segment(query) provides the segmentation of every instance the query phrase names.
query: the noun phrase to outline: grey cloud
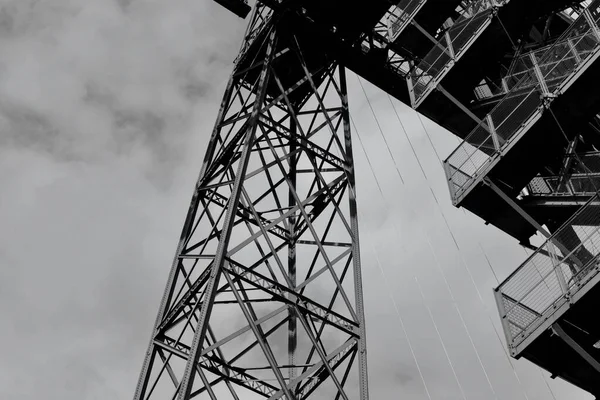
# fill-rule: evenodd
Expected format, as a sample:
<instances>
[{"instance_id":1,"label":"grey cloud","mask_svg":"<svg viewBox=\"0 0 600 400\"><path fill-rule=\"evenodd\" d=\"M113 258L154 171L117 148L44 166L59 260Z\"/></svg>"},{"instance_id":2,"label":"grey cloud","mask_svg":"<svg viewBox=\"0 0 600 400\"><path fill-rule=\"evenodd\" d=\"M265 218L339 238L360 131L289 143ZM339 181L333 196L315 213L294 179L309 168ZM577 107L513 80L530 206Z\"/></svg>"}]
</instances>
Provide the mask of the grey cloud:
<instances>
[{"instance_id":1,"label":"grey cloud","mask_svg":"<svg viewBox=\"0 0 600 400\"><path fill-rule=\"evenodd\" d=\"M209 0L1 0L0 5L0 307L0 341L5 344L0 359L0 399L95 399L131 397L193 184L245 24ZM401 183L359 86L350 76L350 106L361 137L386 197L381 198L359 141L354 139L361 224L361 242L368 329L372 398L427 399L409 344L413 349L434 399L460 399L456 384L423 303L412 282L417 275L439 328L446 334L459 377L470 400L492 397L457 314L436 264L437 258L446 276L500 399L524 397L487 318L496 318L490 288L495 283L477 243L481 242L501 278L517 266L524 254L511 239L449 204L443 171L418 118L406 107L396 105L429 178L425 181L385 96L365 85L405 182ZM524 361L513 362L531 400L548 399L549 393L539 371ZM485 302L480 301L427 186L432 185ZM457 140L425 120L431 138L442 157L452 149ZM550 383L559 400L590 398L560 381ZM408 333L408 341L400 326L397 311L404 320ZM425 239L429 237L436 252L432 252Z\"/></svg>"}]
</instances>

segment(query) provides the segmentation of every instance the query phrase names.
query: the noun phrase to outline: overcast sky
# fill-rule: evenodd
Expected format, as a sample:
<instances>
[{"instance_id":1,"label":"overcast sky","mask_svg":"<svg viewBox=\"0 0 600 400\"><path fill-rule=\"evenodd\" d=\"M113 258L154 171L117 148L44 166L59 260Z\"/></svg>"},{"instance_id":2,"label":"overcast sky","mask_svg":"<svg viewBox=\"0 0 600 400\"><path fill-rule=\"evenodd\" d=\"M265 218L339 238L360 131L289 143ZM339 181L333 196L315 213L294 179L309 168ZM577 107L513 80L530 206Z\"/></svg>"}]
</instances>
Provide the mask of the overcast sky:
<instances>
[{"instance_id":1,"label":"overcast sky","mask_svg":"<svg viewBox=\"0 0 600 400\"><path fill-rule=\"evenodd\" d=\"M0 0L0 344L0 399L131 399L190 196L221 96L246 23L208 0ZM418 115L394 100L400 123L387 95L362 81L390 148L389 152L356 76L349 74L350 106L357 129L354 134L367 322L371 398L427 399L424 382L433 400L462 399L461 388L467 399L592 399L587 394L543 372L525 360L508 362L492 293L497 282L485 259L486 254L501 281L524 260L525 253L514 240L473 216L452 206L438 156L444 159L458 142L453 136ZM443 221L442 211L456 237L458 249ZM421 171L409 143L413 145L425 173Z\"/></svg>"}]
</instances>

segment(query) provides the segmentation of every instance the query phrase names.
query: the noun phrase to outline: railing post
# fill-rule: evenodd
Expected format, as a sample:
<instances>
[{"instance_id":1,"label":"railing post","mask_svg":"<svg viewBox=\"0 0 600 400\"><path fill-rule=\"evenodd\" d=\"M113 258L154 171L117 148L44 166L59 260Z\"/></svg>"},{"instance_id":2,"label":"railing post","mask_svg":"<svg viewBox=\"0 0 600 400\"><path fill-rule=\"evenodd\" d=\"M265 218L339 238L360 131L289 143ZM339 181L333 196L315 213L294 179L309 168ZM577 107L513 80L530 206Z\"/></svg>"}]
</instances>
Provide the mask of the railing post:
<instances>
[{"instance_id":1,"label":"railing post","mask_svg":"<svg viewBox=\"0 0 600 400\"><path fill-rule=\"evenodd\" d=\"M455 53L452 44L451 38L448 29L445 33L445 37L447 44L449 54L452 60L455 60Z\"/></svg>"},{"instance_id":2,"label":"railing post","mask_svg":"<svg viewBox=\"0 0 600 400\"><path fill-rule=\"evenodd\" d=\"M499 313L501 318L501 322L505 335L509 349L512 349L512 344L513 340L512 333L510 329L510 323L504 304L503 299L503 295L499 287L494 290L494 295Z\"/></svg>"},{"instance_id":3,"label":"railing post","mask_svg":"<svg viewBox=\"0 0 600 400\"><path fill-rule=\"evenodd\" d=\"M567 41L570 51L574 54L577 64L580 64L582 60L573 43L571 39L568 39Z\"/></svg>"},{"instance_id":4,"label":"railing post","mask_svg":"<svg viewBox=\"0 0 600 400\"><path fill-rule=\"evenodd\" d=\"M413 107L415 107L416 103L416 97L414 91L414 84L412 76L412 68L406 76L408 92L409 92L409 96L412 108Z\"/></svg>"},{"instance_id":5,"label":"railing post","mask_svg":"<svg viewBox=\"0 0 600 400\"><path fill-rule=\"evenodd\" d=\"M535 74L537 78L541 88L544 95L546 95L550 94L545 82L544 77L539 67L539 65L536 58L534 54L534 52L529 53L529 54L534 70Z\"/></svg>"},{"instance_id":6,"label":"railing post","mask_svg":"<svg viewBox=\"0 0 600 400\"><path fill-rule=\"evenodd\" d=\"M506 77L502 78L501 81L502 87L505 93L508 93L509 91L508 85L506 81Z\"/></svg>"},{"instance_id":7,"label":"railing post","mask_svg":"<svg viewBox=\"0 0 600 400\"><path fill-rule=\"evenodd\" d=\"M454 200L456 194L455 187L453 180L453 173L452 173L448 158L443 163L443 167L447 178L447 182L452 200Z\"/></svg>"},{"instance_id":8,"label":"railing post","mask_svg":"<svg viewBox=\"0 0 600 400\"><path fill-rule=\"evenodd\" d=\"M568 293L568 287L563 274L562 273L561 263L556 255L556 250L552 242L548 240L548 249L551 256L552 263L554 271L557 277L561 291L563 295Z\"/></svg>"},{"instance_id":9,"label":"railing post","mask_svg":"<svg viewBox=\"0 0 600 400\"><path fill-rule=\"evenodd\" d=\"M583 14L591 29L596 39L596 40L600 42L600 30L589 10L587 7L583 12Z\"/></svg>"},{"instance_id":10,"label":"railing post","mask_svg":"<svg viewBox=\"0 0 600 400\"><path fill-rule=\"evenodd\" d=\"M494 147L498 152L500 149L500 145L495 128L493 121L490 114L486 114L486 122L488 126L489 131L493 141Z\"/></svg>"}]
</instances>

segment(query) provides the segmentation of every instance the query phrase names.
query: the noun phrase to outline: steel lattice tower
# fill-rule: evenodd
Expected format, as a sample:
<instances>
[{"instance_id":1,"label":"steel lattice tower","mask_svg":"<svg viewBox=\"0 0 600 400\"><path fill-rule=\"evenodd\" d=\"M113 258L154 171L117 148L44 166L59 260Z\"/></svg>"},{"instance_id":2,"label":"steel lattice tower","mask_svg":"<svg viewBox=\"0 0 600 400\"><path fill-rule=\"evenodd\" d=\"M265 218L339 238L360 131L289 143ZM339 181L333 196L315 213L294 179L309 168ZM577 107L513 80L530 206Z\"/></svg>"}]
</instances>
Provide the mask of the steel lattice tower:
<instances>
[{"instance_id":1,"label":"steel lattice tower","mask_svg":"<svg viewBox=\"0 0 600 400\"><path fill-rule=\"evenodd\" d=\"M600 77L600 0L258 0L228 84L189 209L136 390L135 400L207 398L214 399L368 399L364 318L355 187L345 69L349 69L462 140L443 163L453 205L463 207L534 251L494 292L511 356L527 359L600 398L600 330L594 319L600 294L600 93L592 89ZM243 18L251 10L245 0L214 0ZM529 241L536 232L548 239L537 247Z\"/></svg>"},{"instance_id":2,"label":"steel lattice tower","mask_svg":"<svg viewBox=\"0 0 600 400\"><path fill-rule=\"evenodd\" d=\"M300 40L277 20L269 9L259 4L255 10L234 72L228 84L192 198L137 387L134 399L248 399L256 397L274 399L303 399L307 397L337 399L368 399L364 317L355 186L345 72L334 56L321 52L318 60L306 60Z\"/></svg>"}]
</instances>

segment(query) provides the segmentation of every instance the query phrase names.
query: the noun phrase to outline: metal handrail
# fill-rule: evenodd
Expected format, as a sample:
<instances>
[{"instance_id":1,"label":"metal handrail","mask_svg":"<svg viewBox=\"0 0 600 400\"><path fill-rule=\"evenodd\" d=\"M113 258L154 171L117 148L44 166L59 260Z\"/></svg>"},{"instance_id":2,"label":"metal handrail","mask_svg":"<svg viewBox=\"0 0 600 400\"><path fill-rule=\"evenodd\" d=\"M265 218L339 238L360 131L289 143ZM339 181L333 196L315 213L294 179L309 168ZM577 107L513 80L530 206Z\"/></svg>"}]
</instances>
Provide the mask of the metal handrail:
<instances>
[{"instance_id":1,"label":"metal handrail","mask_svg":"<svg viewBox=\"0 0 600 400\"><path fill-rule=\"evenodd\" d=\"M600 225L597 211L599 196L596 192L585 205L557 230L549 239L532 254L506 279L496 288L498 305L510 348L514 349L535 331L540 324L548 319L556 312L560 303L568 300L581 290L590 279L598 273L598 268L592 268L598 261L600 254Z\"/></svg>"},{"instance_id":2,"label":"metal handrail","mask_svg":"<svg viewBox=\"0 0 600 400\"><path fill-rule=\"evenodd\" d=\"M451 165L449 180L454 189L455 202L473 183L488 163L499 154L517 133L522 132L528 121L532 122L539 117L544 101L549 101L570 82L570 78L583 68L587 68L590 62L600 52L600 41L598 21L600 17L589 18L583 13L560 38L542 54L530 53L529 57L533 66L495 107L488 115L495 127L496 132L503 142L497 149L490 150L493 137L481 122L448 157L444 162ZM460 183L454 178L457 170L461 170L461 182L464 174L472 178ZM600 0L596 0L589 6L595 10L600 9ZM532 90L522 90L533 85Z\"/></svg>"},{"instance_id":3,"label":"metal handrail","mask_svg":"<svg viewBox=\"0 0 600 400\"><path fill-rule=\"evenodd\" d=\"M467 49L485 29L489 25L495 9L509 2L509 0L480 0L470 6L470 12L460 16L445 33L440 36L436 44L414 69L410 75L410 84L413 89L413 106L417 106L429 94L436 84Z\"/></svg>"}]
</instances>

